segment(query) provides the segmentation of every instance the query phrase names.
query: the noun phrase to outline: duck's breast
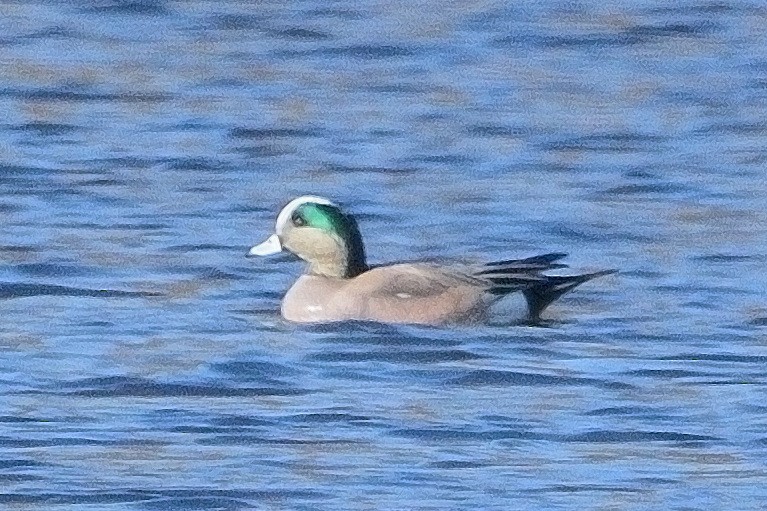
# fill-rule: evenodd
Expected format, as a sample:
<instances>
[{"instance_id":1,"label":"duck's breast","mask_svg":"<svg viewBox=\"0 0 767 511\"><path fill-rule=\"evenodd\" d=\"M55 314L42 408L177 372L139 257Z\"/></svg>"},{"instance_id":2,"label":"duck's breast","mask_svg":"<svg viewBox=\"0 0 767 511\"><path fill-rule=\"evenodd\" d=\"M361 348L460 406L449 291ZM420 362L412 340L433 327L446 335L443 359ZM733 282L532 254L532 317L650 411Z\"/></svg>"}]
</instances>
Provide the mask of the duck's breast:
<instances>
[{"instance_id":1,"label":"duck's breast","mask_svg":"<svg viewBox=\"0 0 767 511\"><path fill-rule=\"evenodd\" d=\"M304 323L341 321L349 318L345 312L338 309L334 302L335 296L344 285L344 280L311 275L302 275L287 292L282 301L281 308L282 316L289 321Z\"/></svg>"}]
</instances>

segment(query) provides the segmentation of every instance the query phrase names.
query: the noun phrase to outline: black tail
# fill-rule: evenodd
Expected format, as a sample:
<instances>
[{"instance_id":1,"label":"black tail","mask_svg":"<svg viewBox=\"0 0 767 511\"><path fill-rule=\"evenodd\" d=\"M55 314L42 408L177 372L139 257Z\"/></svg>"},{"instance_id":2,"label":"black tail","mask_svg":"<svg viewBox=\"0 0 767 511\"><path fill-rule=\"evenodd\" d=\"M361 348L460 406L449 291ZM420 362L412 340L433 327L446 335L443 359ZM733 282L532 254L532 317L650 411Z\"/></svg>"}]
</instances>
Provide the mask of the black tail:
<instances>
[{"instance_id":1,"label":"black tail","mask_svg":"<svg viewBox=\"0 0 767 511\"><path fill-rule=\"evenodd\" d=\"M528 319L531 321L538 321L542 312L554 301L577 286L594 278L614 273L618 270L605 270L592 273L573 276L545 276L543 281L535 284L522 291L528 304Z\"/></svg>"}]
</instances>

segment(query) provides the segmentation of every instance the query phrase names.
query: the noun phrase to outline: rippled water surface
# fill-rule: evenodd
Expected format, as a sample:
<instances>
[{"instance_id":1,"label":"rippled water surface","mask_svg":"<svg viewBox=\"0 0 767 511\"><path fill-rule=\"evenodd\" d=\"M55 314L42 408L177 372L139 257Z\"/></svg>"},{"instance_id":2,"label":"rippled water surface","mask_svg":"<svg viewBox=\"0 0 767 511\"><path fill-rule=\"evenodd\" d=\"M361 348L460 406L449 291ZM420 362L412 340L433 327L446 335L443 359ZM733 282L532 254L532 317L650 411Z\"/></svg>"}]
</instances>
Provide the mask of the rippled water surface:
<instances>
[{"instance_id":1,"label":"rippled water surface","mask_svg":"<svg viewBox=\"0 0 767 511\"><path fill-rule=\"evenodd\" d=\"M762 2L315 2L103 1L0 3L0 262L0 507L10 509L225 510L268 509L532 509L762 509L767 497L767 175L767 9ZM284 323L278 313L280 296L302 268L294 261L244 259L247 248L269 235L278 208L304 192L330 196L357 214L373 262L438 256L485 260L567 250L576 269L619 268L621 273L588 283L551 307L545 327L515 326L500 315L488 326L446 329L354 324L300 327Z\"/></svg>"}]
</instances>

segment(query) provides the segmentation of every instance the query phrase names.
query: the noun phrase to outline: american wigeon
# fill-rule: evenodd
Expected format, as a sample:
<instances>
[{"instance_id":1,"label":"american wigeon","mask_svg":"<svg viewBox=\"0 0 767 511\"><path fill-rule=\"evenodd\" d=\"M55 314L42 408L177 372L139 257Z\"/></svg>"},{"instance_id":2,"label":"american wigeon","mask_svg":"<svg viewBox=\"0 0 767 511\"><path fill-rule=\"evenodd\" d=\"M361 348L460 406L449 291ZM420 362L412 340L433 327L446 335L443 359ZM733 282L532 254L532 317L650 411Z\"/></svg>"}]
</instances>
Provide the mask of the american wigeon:
<instances>
[{"instance_id":1,"label":"american wigeon","mask_svg":"<svg viewBox=\"0 0 767 511\"><path fill-rule=\"evenodd\" d=\"M485 319L490 305L506 295L519 291L524 295L527 305L527 319L537 322L541 313L550 303L577 286L591 279L614 272L610 270L572 276L548 276L541 272L567 266L556 262L567 255L562 253L553 253L522 259L498 261L480 264L438 265L424 262L371 266L367 265L362 238L357 223L351 215L343 213L337 204L318 196L302 196L291 201L278 213L275 232L267 240L251 249L248 255L265 256L287 250L308 263L306 273L299 278L283 298L281 309L283 317L290 321L307 323L353 320L430 325L473 322Z\"/></svg>"}]
</instances>

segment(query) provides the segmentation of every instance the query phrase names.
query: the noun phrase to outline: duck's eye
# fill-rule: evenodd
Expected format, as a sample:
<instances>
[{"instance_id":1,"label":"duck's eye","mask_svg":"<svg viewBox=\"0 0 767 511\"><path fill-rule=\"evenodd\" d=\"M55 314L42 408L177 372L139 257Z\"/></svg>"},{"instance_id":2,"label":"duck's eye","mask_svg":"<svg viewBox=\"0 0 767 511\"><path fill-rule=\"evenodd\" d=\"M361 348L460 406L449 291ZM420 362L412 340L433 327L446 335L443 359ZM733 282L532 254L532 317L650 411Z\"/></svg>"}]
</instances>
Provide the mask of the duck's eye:
<instances>
[{"instance_id":1,"label":"duck's eye","mask_svg":"<svg viewBox=\"0 0 767 511\"><path fill-rule=\"evenodd\" d=\"M296 212L294 212L291 217L291 222L292 222L294 226L299 227L306 225L306 221L305 220L301 215Z\"/></svg>"}]
</instances>

